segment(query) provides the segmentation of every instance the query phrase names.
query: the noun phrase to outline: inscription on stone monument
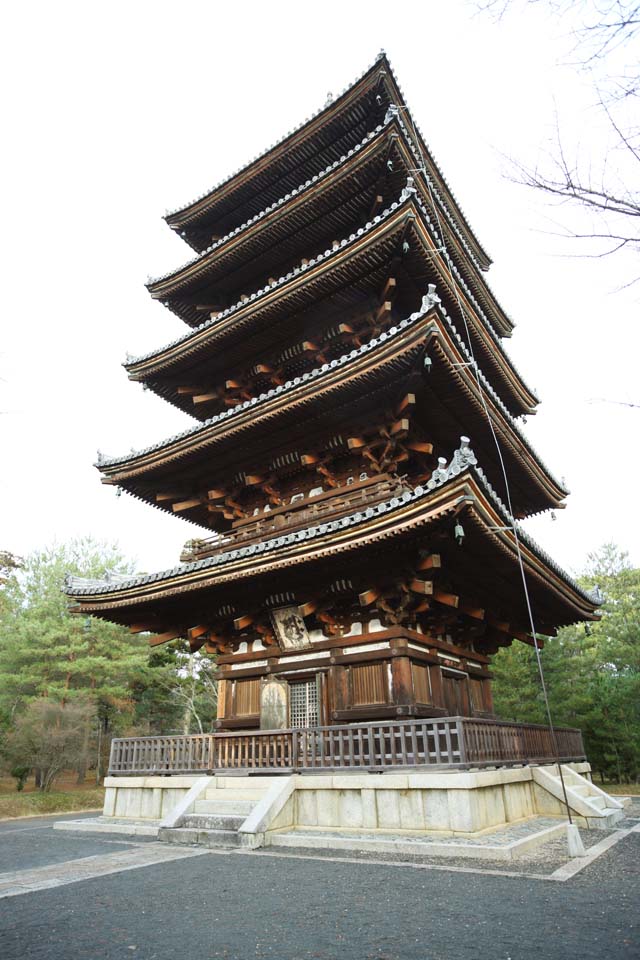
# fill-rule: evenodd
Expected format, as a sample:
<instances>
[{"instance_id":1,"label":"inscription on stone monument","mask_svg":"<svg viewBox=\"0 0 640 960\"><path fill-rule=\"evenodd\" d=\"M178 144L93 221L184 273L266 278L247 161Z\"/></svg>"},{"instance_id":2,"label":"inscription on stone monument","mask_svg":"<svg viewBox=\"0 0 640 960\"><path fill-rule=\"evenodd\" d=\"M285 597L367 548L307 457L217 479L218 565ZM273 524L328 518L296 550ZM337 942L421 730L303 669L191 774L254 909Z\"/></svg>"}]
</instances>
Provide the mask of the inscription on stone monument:
<instances>
[{"instance_id":1,"label":"inscription on stone monument","mask_svg":"<svg viewBox=\"0 0 640 960\"><path fill-rule=\"evenodd\" d=\"M260 695L260 729L286 729L289 725L289 691L287 681L275 677L261 678Z\"/></svg>"}]
</instances>

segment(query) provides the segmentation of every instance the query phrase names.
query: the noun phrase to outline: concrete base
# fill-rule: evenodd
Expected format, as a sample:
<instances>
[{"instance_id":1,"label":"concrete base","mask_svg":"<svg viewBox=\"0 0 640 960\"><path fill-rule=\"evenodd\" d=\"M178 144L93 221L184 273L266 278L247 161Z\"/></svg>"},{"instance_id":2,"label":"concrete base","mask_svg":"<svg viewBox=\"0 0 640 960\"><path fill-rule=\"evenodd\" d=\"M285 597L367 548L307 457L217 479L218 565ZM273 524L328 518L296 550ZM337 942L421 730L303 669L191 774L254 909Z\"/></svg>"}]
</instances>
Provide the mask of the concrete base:
<instances>
[{"instance_id":1,"label":"concrete base","mask_svg":"<svg viewBox=\"0 0 640 960\"><path fill-rule=\"evenodd\" d=\"M411 835L407 832L399 834L381 832L373 836L356 832L345 834L335 831L296 830L270 834L268 846L277 848L341 850L371 854L386 854L395 858L399 856L431 858L436 857L508 861L522 858L538 847L563 835L566 829L563 823L550 824L542 818L534 818L526 823L531 829L523 836L513 839L504 837L506 830L498 830L484 835L481 840L471 837L455 841L439 840L428 834Z\"/></svg>"},{"instance_id":2,"label":"concrete base","mask_svg":"<svg viewBox=\"0 0 640 960\"><path fill-rule=\"evenodd\" d=\"M54 829L75 832L105 833L126 836L140 836L157 838L160 826L160 821L153 821L143 822L132 820L118 820L111 818L98 817L85 819L57 821L54 825Z\"/></svg>"}]
</instances>

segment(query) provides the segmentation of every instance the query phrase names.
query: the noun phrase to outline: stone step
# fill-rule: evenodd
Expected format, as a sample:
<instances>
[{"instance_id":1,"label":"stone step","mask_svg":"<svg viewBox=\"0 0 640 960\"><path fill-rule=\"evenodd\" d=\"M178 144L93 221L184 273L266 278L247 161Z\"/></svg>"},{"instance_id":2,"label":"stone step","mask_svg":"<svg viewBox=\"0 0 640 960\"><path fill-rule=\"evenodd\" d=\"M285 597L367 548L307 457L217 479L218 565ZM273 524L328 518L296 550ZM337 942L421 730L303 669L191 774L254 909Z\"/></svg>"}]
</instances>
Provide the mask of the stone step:
<instances>
[{"instance_id":1,"label":"stone step","mask_svg":"<svg viewBox=\"0 0 640 960\"><path fill-rule=\"evenodd\" d=\"M595 795L590 795L585 798L592 805L604 811L607 808L606 799L603 797Z\"/></svg>"},{"instance_id":2,"label":"stone step","mask_svg":"<svg viewBox=\"0 0 640 960\"><path fill-rule=\"evenodd\" d=\"M237 831L231 830L180 828L160 828L158 839L162 842L183 845L194 845L210 847L227 847L238 846L240 842Z\"/></svg>"},{"instance_id":3,"label":"stone step","mask_svg":"<svg viewBox=\"0 0 640 960\"><path fill-rule=\"evenodd\" d=\"M225 801L237 800L244 801L258 801L266 794L266 790L248 789L244 790L218 789L208 788L204 794L204 799L208 800Z\"/></svg>"},{"instance_id":4,"label":"stone step","mask_svg":"<svg viewBox=\"0 0 640 960\"><path fill-rule=\"evenodd\" d=\"M219 800L197 800L194 802L193 813L198 814L242 815L247 817L256 805L257 800Z\"/></svg>"},{"instance_id":5,"label":"stone step","mask_svg":"<svg viewBox=\"0 0 640 960\"><path fill-rule=\"evenodd\" d=\"M219 776L215 776L215 787L219 789L232 790L258 790L265 791L276 783L282 783L283 776L266 776L239 777Z\"/></svg>"},{"instance_id":6,"label":"stone step","mask_svg":"<svg viewBox=\"0 0 640 960\"><path fill-rule=\"evenodd\" d=\"M567 784L568 788L575 793L586 798L591 796L591 788L589 784L577 784Z\"/></svg>"},{"instance_id":7,"label":"stone step","mask_svg":"<svg viewBox=\"0 0 640 960\"><path fill-rule=\"evenodd\" d=\"M242 824L246 818L244 815L217 814L211 814L207 813L201 814L186 814L179 827L191 828L202 830L225 830L236 831Z\"/></svg>"}]
</instances>

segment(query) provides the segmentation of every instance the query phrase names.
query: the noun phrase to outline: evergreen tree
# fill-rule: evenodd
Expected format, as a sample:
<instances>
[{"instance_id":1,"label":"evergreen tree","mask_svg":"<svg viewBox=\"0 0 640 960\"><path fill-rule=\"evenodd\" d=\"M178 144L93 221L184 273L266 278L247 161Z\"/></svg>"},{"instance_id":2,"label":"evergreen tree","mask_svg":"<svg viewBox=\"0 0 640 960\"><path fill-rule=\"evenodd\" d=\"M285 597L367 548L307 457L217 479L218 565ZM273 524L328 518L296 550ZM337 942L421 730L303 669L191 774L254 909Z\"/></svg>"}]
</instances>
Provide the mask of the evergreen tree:
<instances>
[{"instance_id":1,"label":"evergreen tree","mask_svg":"<svg viewBox=\"0 0 640 960\"><path fill-rule=\"evenodd\" d=\"M579 727L583 733L586 751L594 769L607 779L636 780L640 775L640 569L631 567L627 555L610 543L590 556L581 584L590 589L596 582L604 596L600 622L562 628L556 637L546 638L541 656L554 724ZM502 718L546 723L534 650L515 641L512 647L501 650L493 663L495 711Z\"/></svg>"}]
</instances>

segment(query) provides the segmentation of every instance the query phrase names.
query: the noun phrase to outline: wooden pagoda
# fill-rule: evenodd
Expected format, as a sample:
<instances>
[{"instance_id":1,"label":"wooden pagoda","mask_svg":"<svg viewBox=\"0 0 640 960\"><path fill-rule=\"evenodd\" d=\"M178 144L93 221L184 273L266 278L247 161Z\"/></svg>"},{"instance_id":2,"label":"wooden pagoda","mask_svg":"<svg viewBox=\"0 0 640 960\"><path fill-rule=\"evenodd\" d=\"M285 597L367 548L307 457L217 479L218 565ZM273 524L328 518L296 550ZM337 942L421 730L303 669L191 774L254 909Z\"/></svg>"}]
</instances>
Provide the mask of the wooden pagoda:
<instances>
[{"instance_id":1,"label":"wooden pagoda","mask_svg":"<svg viewBox=\"0 0 640 960\"><path fill-rule=\"evenodd\" d=\"M490 658L502 646L531 640L514 531L515 521L562 505L567 492L532 449L516 421L534 413L538 400L511 363L501 342L514 328L484 279L490 262L413 122L384 53L367 72L302 126L201 198L165 218L197 253L185 266L148 284L150 294L183 320L188 329L173 342L126 364L128 375L196 419L178 436L130 455L99 459L103 481L202 527L202 537L186 543L179 566L156 574L111 582L70 581L66 589L77 611L125 624L155 645L178 638L218 658L220 730L302 727L391 719L451 716L492 717ZM518 527L523 564L539 631L552 635L558 626L595 618L595 603ZM492 429L497 436L510 484L511 513Z\"/></svg>"}]
</instances>

